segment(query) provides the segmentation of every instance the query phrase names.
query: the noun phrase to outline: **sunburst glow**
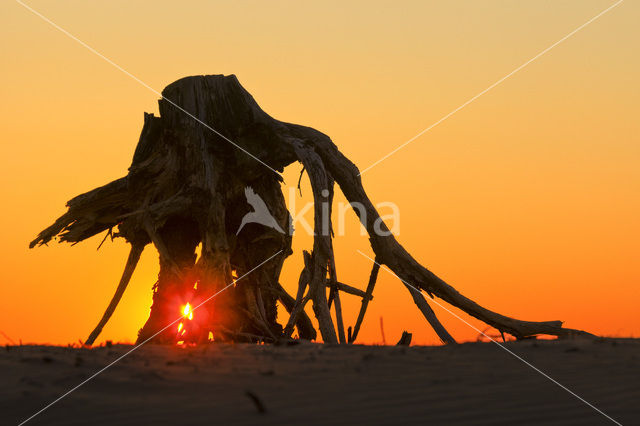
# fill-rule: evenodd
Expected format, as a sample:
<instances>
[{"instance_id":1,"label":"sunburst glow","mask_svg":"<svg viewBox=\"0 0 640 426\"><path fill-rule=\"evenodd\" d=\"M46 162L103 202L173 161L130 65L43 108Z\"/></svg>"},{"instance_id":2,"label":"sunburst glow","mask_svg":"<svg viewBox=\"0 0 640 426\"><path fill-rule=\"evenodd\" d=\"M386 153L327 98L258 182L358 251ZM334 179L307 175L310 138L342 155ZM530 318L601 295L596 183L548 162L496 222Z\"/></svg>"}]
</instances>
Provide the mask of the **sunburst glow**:
<instances>
[{"instance_id":1,"label":"sunburst glow","mask_svg":"<svg viewBox=\"0 0 640 426\"><path fill-rule=\"evenodd\" d=\"M190 320L193 320L193 310L189 302L187 304L183 306L182 311L182 316Z\"/></svg>"},{"instance_id":2,"label":"sunburst glow","mask_svg":"<svg viewBox=\"0 0 640 426\"><path fill-rule=\"evenodd\" d=\"M182 345L185 343L184 339L187 332L187 328L185 322L181 321L178 325L177 330L177 339L178 337L177 345ZM193 313L193 309L190 303L186 303L185 305L181 306L180 311L183 318L189 320L193 320L194 316Z\"/></svg>"}]
</instances>

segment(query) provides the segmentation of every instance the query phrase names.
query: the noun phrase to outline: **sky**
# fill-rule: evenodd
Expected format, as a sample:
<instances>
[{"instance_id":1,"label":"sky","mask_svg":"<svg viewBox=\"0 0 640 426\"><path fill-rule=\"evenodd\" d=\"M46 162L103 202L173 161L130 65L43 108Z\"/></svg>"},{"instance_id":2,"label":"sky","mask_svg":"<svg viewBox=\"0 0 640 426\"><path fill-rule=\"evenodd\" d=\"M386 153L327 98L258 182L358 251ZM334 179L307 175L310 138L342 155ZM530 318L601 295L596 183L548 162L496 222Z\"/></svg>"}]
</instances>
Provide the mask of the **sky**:
<instances>
[{"instance_id":1,"label":"sky","mask_svg":"<svg viewBox=\"0 0 640 426\"><path fill-rule=\"evenodd\" d=\"M362 175L363 183L373 203L392 202L400 209L399 241L420 262L480 305L506 315L528 320L565 320L565 326L607 336L640 336L640 252L640 110L639 3L627 0ZM268 114L280 120L306 125L325 132L362 171L611 5L607 0L527 1L279 2L169 2L165 1L55 2L32 0L29 5L157 91L180 77L201 74L234 74ZM2 232L0 238L0 342L74 343L85 339L103 314L123 270L129 246L122 241L107 242L97 251L102 234L72 247L56 243L30 250L27 243L65 211L65 202L73 197L126 174L143 122L143 111L157 113L157 95L12 0L0 3L0 129L0 191ZM418 345L439 343L398 278L382 270L358 340L364 343L382 343L381 318L387 343L395 343L406 329ZM99 339L131 343L148 315L158 264L156 251L148 245L123 299ZM339 280L364 289L372 263L356 250L373 255L354 215L349 215L345 235L335 238L336 262ZM457 340L475 340L486 326L449 306L431 303L437 315ZM302 263L301 250L311 248L312 238L298 231L280 281L293 292ZM342 298L346 325L354 324L361 301L347 294ZM298 182L299 163L285 169L285 199ZM303 181L301 204L310 200L309 181Z\"/></svg>"}]
</instances>

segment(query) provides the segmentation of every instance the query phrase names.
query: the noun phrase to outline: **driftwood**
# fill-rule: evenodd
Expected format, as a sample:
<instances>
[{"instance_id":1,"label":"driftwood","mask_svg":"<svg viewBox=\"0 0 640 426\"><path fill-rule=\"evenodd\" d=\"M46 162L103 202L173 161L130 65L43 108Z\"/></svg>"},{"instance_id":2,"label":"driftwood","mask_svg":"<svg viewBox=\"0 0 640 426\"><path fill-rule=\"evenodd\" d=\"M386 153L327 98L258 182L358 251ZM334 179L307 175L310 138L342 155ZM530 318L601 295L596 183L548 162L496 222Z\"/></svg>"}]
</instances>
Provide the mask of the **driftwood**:
<instances>
[{"instance_id":1,"label":"driftwood","mask_svg":"<svg viewBox=\"0 0 640 426\"><path fill-rule=\"evenodd\" d=\"M133 246L130 257L115 295L102 319L87 341L93 343L118 304L144 245L152 243L159 252L160 272L154 291L150 316L138 335L141 341L155 335L180 315L180 307L187 302L194 306L215 294L241 276L247 275L198 310L193 321L185 320L180 336L173 327L157 335L153 341L171 343L179 340L203 342L213 335L214 340L276 340L289 337L296 327L300 338L316 338L314 326L304 311L305 304L311 300L321 337L325 343L355 342L372 295L379 266L375 265L365 292L339 282L333 250L330 214L321 207L324 202L332 203L335 182L350 202L364 207L354 211L367 231L377 262L387 266L403 281L456 307L504 333L508 333L519 339L540 335L564 337L589 334L582 331L563 328L560 321L522 321L490 311L464 296L415 260L391 234L365 192L356 166L343 155L329 137L314 129L275 120L263 111L234 76L211 75L182 78L166 87L159 102L160 117L145 113L143 129L128 174L104 186L75 197L67 203L68 211L37 236L29 247L45 244L54 238L74 244L99 233L117 228L111 237L121 237ZM312 252L306 254L296 297L290 296L279 283L279 276L285 258L291 254L291 234L292 225L280 187L282 169L295 161L301 162L311 182L314 201L314 240ZM265 202L277 226L267 227L258 223L241 224L241 219L252 210L244 197L248 187ZM362 296L362 307L354 327L345 337L340 292ZM409 289L415 303L444 342L456 342L438 321L420 291ZM279 300L291 315L284 327L278 323L276 305ZM276 253L276 257L253 271L256 266ZM331 316L332 306L336 316L337 328Z\"/></svg>"}]
</instances>

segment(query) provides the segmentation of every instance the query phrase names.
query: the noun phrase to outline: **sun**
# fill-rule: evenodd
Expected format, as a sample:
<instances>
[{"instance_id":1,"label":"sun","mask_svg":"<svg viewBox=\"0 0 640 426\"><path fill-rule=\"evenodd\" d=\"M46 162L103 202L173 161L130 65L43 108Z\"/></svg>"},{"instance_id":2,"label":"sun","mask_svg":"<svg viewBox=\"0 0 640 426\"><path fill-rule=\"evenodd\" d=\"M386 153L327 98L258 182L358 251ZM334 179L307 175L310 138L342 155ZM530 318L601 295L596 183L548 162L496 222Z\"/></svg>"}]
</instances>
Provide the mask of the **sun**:
<instances>
[{"instance_id":1,"label":"sun","mask_svg":"<svg viewBox=\"0 0 640 426\"><path fill-rule=\"evenodd\" d=\"M193 310L190 304L191 303L185 303L187 304L182 307L182 313L183 317L189 319L189 320L193 320Z\"/></svg>"}]
</instances>

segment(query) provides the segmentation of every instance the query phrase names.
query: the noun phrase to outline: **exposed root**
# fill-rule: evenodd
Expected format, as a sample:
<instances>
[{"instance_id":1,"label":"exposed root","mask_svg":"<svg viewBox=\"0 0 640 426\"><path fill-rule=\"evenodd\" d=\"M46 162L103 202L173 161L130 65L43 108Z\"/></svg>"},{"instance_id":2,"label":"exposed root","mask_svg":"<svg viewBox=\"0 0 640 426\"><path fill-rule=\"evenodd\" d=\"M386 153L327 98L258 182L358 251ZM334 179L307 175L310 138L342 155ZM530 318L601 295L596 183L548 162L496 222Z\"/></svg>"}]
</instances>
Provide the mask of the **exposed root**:
<instances>
[{"instance_id":1,"label":"exposed root","mask_svg":"<svg viewBox=\"0 0 640 426\"><path fill-rule=\"evenodd\" d=\"M95 341L110 318L115 310L129 282L140 258L140 257L145 245L137 244L132 244L128 258L121 278L115 293L110 302L101 319L87 339L84 344L91 346Z\"/></svg>"},{"instance_id":2,"label":"exposed root","mask_svg":"<svg viewBox=\"0 0 640 426\"><path fill-rule=\"evenodd\" d=\"M380 265L376 262L374 262L365 293L367 297L363 297L360 310L352 333L350 333L349 343L353 343L356 339L363 321L369 302L373 297L372 295L377 280L378 272L379 274Z\"/></svg>"},{"instance_id":3,"label":"exposed root","mask_svg":"<svg viewBox=\"0 0 640 426\"><path fill-rule=\"evenodd\" d=\"M445 328L440 322L432 309L422 294L418 291L405 284L405 286L411 294L415 304L416 304L425 318L434 330L442 342L448 344L454 344L456 343L455 339L451 336Z\"/></svg>"}]
</instances>

